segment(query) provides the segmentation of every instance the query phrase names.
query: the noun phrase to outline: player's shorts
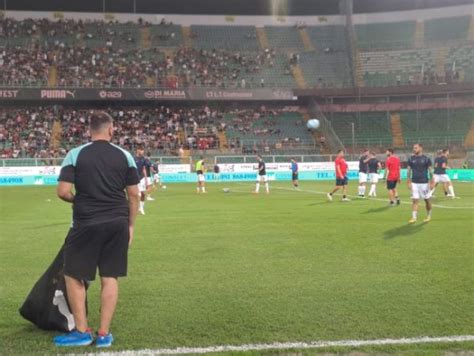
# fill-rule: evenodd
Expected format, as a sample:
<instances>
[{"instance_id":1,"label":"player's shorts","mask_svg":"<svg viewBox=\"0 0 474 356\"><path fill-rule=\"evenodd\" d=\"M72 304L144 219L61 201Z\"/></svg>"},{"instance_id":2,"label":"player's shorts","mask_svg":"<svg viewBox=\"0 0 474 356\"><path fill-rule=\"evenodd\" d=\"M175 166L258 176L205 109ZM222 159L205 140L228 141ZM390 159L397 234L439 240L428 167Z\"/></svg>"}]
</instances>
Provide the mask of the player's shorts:
<instances>
[{"instance_id":1,"label":"player's shorts","mask_svg":"<svg viewBox=\"0 0 474 356\"><path fill-rule=\"evenodd\" d=\"M390 190L395 189L397 185L398 181L399 180L387 180L386 185L387 185L387 189Z\"/></svg>"},{"instance_id":2,"label":"player's shorts","mask_svg":"<svg viewBox=\"0 0 474 356\"><path fill-rule=\"evenodd\" d=\"M129 238L129 224L128 219L119 219L109 222L80 227L74 227L69 230L64 247L64 274L79 280L91 281L95 279L96 271L98 267L100 277L119 277L126 276L127 272L127 265Z\"/></svg>"},{"instance_id":3,"label":"player's shorts","mask_svg":"<svg viewBox=\"0 0 474 356\"><path fill-rule=\"evenodd\" d=\"M359 172L359 183L367 183L367 173L361 172Z\"/></svg>"},{"instance_id":4,"label":"player's shorts","mask_svg":"<svg viewBox=\"0 0 474 356\"><path fill-rule=\"evenodd\" d=\"M292 173L292 180L298 180L298 173Z\"/></svg>"},{"instance_id":5,"label":"player's shorts","mask_svg":"<svg viewBox=\"0 0 474 356\"><path fill-rule=\"evenodd\" d=\"M411 194L412 199L417 200L422 199L426 200L430 198L430 188L428 183L412 183L412 187Z\"/></svg>"},{"instance_id":6,"label":"player's shorts","mask_svg":"<svg viewBox=\"0 0 474 356\"><path fill-rule=\"evenodd\" d=\"M158 174L154 174L153 177L154 182L159 183L160 181L160 175Z\"/></svg>"},{"instance_id":7,"label":"player's shorts","mask_svg":"<svg viewBox=\"0 0 474 356\"><path fill-rule=\"evenodd\" d=\"M142 178L139 183L138 185L139 191L140 192L146 192L147 189L146 178Z\"/></svg>"},{"instance_id":8,"label":"player's shorts","mask_svg":"<svg viewBox=\"0 0 474 356\"><path fill-rule=\"evenodd\" d=\"M336 178L336 186L346 186L348 183L348 178L346 177L342 178Z\"/></svg>"},{"instance_id":9,"label":"player's shorts","mask_svg":"<svg viewBox=\"0 0 474 356\"><path fill-rule=\"evenodd\" d=\"M205 177L204 174L200 173L202 174L198 174L197 176L198 178L198 182L203 182L205 181Z\"/></svg>"},{"instance_id":10,"label":"player's shorts","mask_svg":"<svg viewBox=\"0 0 474 356\"><path fill-rule=\"evenodd\" d=\"M447 183L451 181L448 175L446 174L434 174L433 177L434 182L437 183Z\"/></svg>"},{"instance_id":11,"label":"player's shorts","mask_svg":"<svg viewBox=\"0 0 474 356\"><path fill-rule=\"evenodd\" d=\"M380 177L378 173L369 173L369 179L370 183L378 183Z\"/></svg>"},{"instance_id":12,"label":"player's shorts","mask_svg":"<svg viewBox=\"0 0 474 356\"><path fill-rule=\"evenodd\" d=\"M268 182L268 178L267 175L258 175L257 177L257 181L260 182L260 181L267 182Z\"/></svg>"}]
</instances>

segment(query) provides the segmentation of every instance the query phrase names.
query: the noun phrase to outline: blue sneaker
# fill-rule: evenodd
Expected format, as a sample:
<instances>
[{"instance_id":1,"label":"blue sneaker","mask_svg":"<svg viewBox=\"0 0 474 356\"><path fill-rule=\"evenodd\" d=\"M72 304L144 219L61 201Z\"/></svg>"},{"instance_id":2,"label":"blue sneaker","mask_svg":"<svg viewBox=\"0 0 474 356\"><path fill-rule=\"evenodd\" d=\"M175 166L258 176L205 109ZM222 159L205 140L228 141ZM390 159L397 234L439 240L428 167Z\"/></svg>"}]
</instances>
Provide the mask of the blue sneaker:
<instances>
[{"instance_id":1,"label":"blue sneaker","mask_svg":"<svg viewBox=\"0 0 474 356\"><path fill-rule=\"evenodd\" d=\"M66 346L70 347L81 346L87 346L92 344L94 340L91 331L87 330L86 332L80 332L76 330L70 331L70 333L54 337L54 342L56 346Z\"/></svg>"},{"instance_id":2,"label":"blue sneaker","mask_svg":"<svg viewBox=\"0 0 474 356\"><path fill-rule=\"evenodd\" d=\"M112 334L109 331L109 333L105 335L101 335L97 334L96 341L96 346L100 348L101 347L110 347L112 344L114 339Z\"/></svg>"}]
</instances>

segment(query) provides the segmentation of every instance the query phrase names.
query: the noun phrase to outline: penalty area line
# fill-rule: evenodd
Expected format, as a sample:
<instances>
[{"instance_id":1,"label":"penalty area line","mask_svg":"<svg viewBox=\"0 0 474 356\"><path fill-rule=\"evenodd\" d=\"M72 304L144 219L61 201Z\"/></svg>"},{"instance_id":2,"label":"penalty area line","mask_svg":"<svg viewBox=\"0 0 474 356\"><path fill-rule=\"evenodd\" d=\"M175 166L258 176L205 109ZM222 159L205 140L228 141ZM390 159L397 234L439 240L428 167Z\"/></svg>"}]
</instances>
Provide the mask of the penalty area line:
<instances>
[{"instance_id":1,"label":"penalty area line","mask_svg":"<svg viewBox=\"0 0 474 356\"><path fill-rule=\"evenodd\" d=\"M242 352L272 350L290 350L345 347L379 346L392 345L407 345L437 343L449 343L474 341L474 335L456 335L454 336L447 336L433 337L425 336L409 338L391 339L355 340L322 341L300 342L277 342L265 344L222 345L203 347L181 347L175 348L131 350L126 351L106 352L101 352L100 355L109 356L162 355L197 354L229 352Z\"/></svg>"}]
</instances>

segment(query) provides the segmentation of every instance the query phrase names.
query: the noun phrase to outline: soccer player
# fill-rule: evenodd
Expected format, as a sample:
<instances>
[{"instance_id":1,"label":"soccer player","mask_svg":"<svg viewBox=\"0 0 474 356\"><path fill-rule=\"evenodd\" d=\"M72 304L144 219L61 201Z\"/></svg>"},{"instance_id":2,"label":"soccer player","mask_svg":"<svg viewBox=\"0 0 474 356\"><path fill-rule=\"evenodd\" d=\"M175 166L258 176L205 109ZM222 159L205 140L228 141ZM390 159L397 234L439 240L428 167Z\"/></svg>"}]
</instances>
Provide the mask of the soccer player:
<instances>
[{"instance_id":1,"label":"soccer player","mask_svg":"<svg viewBox=\"0 0 474 356\"><path fill-rule=\"evenodd\" d=\"M431 219L432 211L432 207L430 199L430 186L429 184L432 167L431 159L423 154L423 147L420 143L413 146L413 151L414 155L410 157L408 164L407 181L408 187L411 191L412 199L412 217L409 221L409 223L415 223L417 220L417 214L420 199L424 199L427 213L427 217L423 220L428 223Z\"/></svg>"},{"instance_id":2,"label":"soccer player","mask_svg":"<svg viewBox=\"0 0 474 356\"><path fill-rule=\"evenodd\" d=\"M376 157L374 152L370 152L369 159L367 162L369 175L369 180L371 184L368 196L371 197L376 197L376 188L379 178L379 174L378 172L380 168L381 170L381 164L377 158Z\"/></svg>"},{"instance_id":3,"label":"soccer player","mask_svg":"<svg viewBox=\"0 0 474 356\"><path fill-rule=\"evenodd\" d=\"M124 277L127 273L127 260L128 248L133 239L135 219L138 211L139 195L138 187L139 177L134 159L127 151L110 143L114 131L112 118L106 112L94 112L90 119L91 142L73 149L68 153L63 162L58 181L57 194L60 199L73 204L73 222L64 243L64 274L68 300L75 322L75 329L67 334L54 337L55 346L85 346L94 343L94 336L88 326L86 311L86 294L85 281L94 281L98 267L101 281L100 325L95 339L96 347L110 347L114 341L110 328L118 298L118 277Z\"/></svg>"},{"instance_id":4,"label":"soccer player","mask_svg":"<svg viewBox=\"0 0 474 356\"><path fill-rule=\"evenodd\" d=\"M295 158L292 158L291 161L292 180L293 185L295 189L298 189L298 173L299 173L298 169L298 165Z\"/></svg>"},{"instance_id":5,"label":"soccer player","mask_svg":"<svg viewBox=\"0 0 474 356\"><path fill-rule=\"evenodd\" d=\"M442 182L445 195L447 197L455 198L455 195L452 183L449 177L446 172L449 154L449 149L444 149L438 152L438 156L435 158L434 165L434 171L433 180L434 186L432 186L431 195L432 196L438 184Z\"/></svg>"},{"instance_id":6,"label":"soccer player","mask_svg":"<svg viewBox=\"0 0 474 356\"><path fill-rule=\"evenodd\" d=\"M333 200L333 194L337 192L338 190L342 189L342 195L343 193L342 201L347 202L351 200L347 196L347 190L348 180L347 176L348 166L344 158L344 150L340 149L337 153L337 157L335 161L336 181L336 185L332 192L328 193L327 196L328 200L331 201Z\"/></svg>"},{"instance_id":7,"label":"soccer player","mask_svg":"<svg viewBox=\"0 0 474 356\"><path fill-rule=\"evenodd\" d=\"M159 171L159 161L156 161L155 164L152 165L151 170L152 168L153 178L153 185L156 187L157 184L160 188L163 188L163 184L161 181L161 179Z\"/></svg>"},{"instance_id":8,"label":"soccer player","mask_svg":"<svg viewBox=\"0 0 474 356\"><path fill-rule=\"evenodd\" d=\"M397 183L400 183L400 159L394 153L393 149L390 148L386 150L387 159L385 165L385 173L384 177L386 180L387 188L389 195L390 202L390 206L395 206L395 203L400 206L400 201L397 190Z\"/></svg>"},{"instance_id":9,"label":"soccer player","mask_svg":"<svg viewBox=\"0 0 474 356\"><path fill-rule=\"evenodd\" d=\"M197 193L206 193L205 186L205 175L204 177L205 163L204 158L201 156L199 160L196 163L195 168L198 180L197 181Z\"/></svg>"},{"instance_id":10,"label":"soccer player","mask_svg":"<svg viewBox=\"0 0 474 356\"><path fill-rule=\"evenodd\" d=\"M141 147L137 147L135 161L140 180L138 187L140 192L140 199L139 212L143 215L145 215L144 207L145 205L146 194L148 186L149 172L149 168L151 165L150 161L146 158L144 154L144 149Z\"/></svg>"},{"instance_id":11,"label":"soccer player","mask_svg":"<svg viewBox=\"0 0 474 356\"><path fill-rule=\"evenodd\" d=\"M266 167L265 163L260 155L257 156L258 166L258 171L256 184L256 188L254 193L257 194L259 193L260 185L262 181L265 185L266 194L270 194L268 179L266 173Z\"/></svg>"},{"instance_id":12,"label":"soccer player","mask_svg":"<svg viewBox=\"0 0 474 356\"><path fill-rule=\"evenodd\" d=\"M358 193L359 197L363 198L365 197L366 185L367 181L368 169L367 163L369 158L369 150L365 149L359 159L359 180Z\"/></svg>"}]
</instances>

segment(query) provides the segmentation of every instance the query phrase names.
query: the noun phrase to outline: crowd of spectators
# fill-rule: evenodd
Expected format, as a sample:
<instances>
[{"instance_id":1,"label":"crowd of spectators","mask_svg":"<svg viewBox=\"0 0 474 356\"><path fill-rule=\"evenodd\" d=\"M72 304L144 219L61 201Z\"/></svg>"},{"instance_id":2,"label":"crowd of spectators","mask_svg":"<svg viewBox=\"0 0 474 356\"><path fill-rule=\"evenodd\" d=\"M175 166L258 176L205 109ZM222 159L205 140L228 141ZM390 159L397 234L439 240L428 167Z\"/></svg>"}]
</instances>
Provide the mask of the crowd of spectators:
<instances>
[{"instance_id":1,"label":"crowd of spectators","mask_svg":"<svg viewBox=\"0 0 474 356\"><path fill-rule=\"evenodd\" d=\"M218 148L217 132L221 129L220 122L223 113L209 107L195 108L171 108L162 106L146 108L112 108L107 111L114 117L116 133L114 137L114 142L132 151L139 146L143 146L149 153L172 154L178 154L180 146L184 148L205 150ZM93 109L80 109L57 106L46 106L34 108L6 108L0 109L0 158L34 157L39 158L63 156L68 150L89 140L89 133L87 129L88 117ZM60 123L60 138L56 147L53 137L53 126L55 122Z\"/></svg>"}]
</instances>

